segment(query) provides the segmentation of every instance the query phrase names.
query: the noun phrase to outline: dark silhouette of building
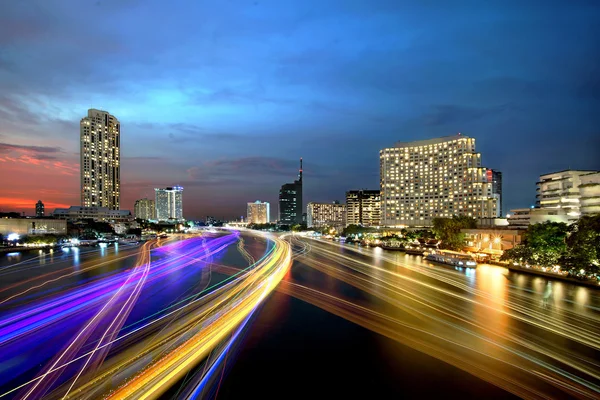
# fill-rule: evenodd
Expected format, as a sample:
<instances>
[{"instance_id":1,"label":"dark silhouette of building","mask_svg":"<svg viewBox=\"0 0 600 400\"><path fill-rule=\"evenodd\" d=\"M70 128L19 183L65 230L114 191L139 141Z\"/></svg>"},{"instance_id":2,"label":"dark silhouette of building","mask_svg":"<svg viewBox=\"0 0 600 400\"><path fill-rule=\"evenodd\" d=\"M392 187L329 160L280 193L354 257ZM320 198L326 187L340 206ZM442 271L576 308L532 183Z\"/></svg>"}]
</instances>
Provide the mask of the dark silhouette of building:
<instances>
[{"instance_id":1,"label":"dark silhouette of building","mask_svg":"<svg viewBox=\"0 0 600 400\"><path fill-rule=\"evenodd\" d=\"M302 158L300 158L300 167L298 177L299 178L292 183L287 183L281 186L279 194L279 210L278 221L279 225L294 225L303 223L303 211L302 188Z\"/></svg>"},{"instance_id":2,"label":"dark silhouette of building","mask_svg":"<svg viewBox=\"0 0 600 400\"><path fill-rule=\"evenodd\" d=\"M45 216L45 208L44 203L40 200L39 199L35 206L36 212L36 217L40 218Z\"/></svg>"},{"instance_id":3,"label":"dark silhouette of building","mask_svg":"<svg viewBox=\"0 0 600 400\"><path fill-rule=\"evenodd\" d=\"M489 169L487 175L488 173L488 181L492 183L492 195L498 195L497 214L501 218L503 214L503 209L502 204L503 200L502 193L502 172L493 169Z\"/></svg>"}]
</instances>

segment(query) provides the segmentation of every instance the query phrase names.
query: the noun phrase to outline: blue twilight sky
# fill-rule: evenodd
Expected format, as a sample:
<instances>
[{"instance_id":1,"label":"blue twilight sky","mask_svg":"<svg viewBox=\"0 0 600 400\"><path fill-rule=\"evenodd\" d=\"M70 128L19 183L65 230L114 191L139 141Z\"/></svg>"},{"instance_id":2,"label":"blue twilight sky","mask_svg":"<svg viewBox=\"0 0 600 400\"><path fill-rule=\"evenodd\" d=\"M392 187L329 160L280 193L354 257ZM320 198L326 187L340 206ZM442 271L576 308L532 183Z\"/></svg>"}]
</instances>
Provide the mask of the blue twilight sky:
<instances>
[{"instance_id":1,"label":"blue twilight sky","mask_svg":"<svg viewBox=\"0 0 600 400\"><path fill-rule=\"evenodd\" d=\"M276 218L278 186L295 178L299 156L304 158L305 202L343 200L346 189L379 187L378 150L403 141L462 133L475 137L485 166L504 172L505 209L528 206L535 200L535 182L540 174L568 168L600 169L600 0L375 1L283 1L31 0L0 2L0 209L30 212L39 197L51 207L79 203L79 121L90 107L108 110L122 122L122 207L131 208L136 197L153 196L154 186L184 185L184 216L243 216L246 202L259 199L272 202L272 216Z\"/></svg>"}]
</instances>

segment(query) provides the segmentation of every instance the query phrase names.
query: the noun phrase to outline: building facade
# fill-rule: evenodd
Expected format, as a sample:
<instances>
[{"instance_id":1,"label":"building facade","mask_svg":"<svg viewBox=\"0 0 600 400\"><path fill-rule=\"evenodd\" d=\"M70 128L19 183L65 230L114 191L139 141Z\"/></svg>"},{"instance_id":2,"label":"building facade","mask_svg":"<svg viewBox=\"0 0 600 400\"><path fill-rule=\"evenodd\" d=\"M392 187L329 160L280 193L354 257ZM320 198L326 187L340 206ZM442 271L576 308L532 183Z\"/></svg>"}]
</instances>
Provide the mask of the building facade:
<instances>
[{"instance_id":1,"label":"building facade","mask_svg":"<svg viewBox=\"0 0 600 400\"><path fill-rule=\"evenodd\" d=\"M379 226L381 221L381 198L379 190L352 190L347 192L346 193L346 224L349 225L375 226Z\"/></svg>"},{"instance_id":2,"label":"building facade","mask_svg":"<svg viewBox=\"0 0 600 400\"><path fill-rule=\"evenodd\" d=\"M80 173L81 195L81 205L85 207L106 207L112 210L120 210L120 123L116 118L105 111L90 109L87 116L80 121Z\"/></svg>"},{"instance_id":3,"label":"building facade","mask_svg":"<svg viewBox=\"0 0 600 400\"><path fill-rule=\"evenodd\" d=\"M502 172L492 169L487 169L486 176L487 182L491 183L492 187L492 195L497 198L497 217L501 218L503 215L503 208L502 185Z\"/></svg>"},{"instance_id":4,"label":"building facade","mask_svg":"<svg viewBox=\"0 0 600 400\"><path fill-rule=\"evenodd\" d=\"M307 206L307 228L318 228L328 226L336 228L342 228L346 226L346 205L336 201L332 203L325 203L309 202Z\"/></svg>"},{"instance_id":5,"label":"building facade","mask_svg":"<svg viewBox=\"0 0 600 400\"><path fill-rule=\"evenodd\" d=\"M589 174L581 175L580 178L581 183L579 186L580 196L580 209L581 215L596 215L600 214L600 172L594 172Z\"/></svg>"},{"instance_id":6,"label":"building facade","mask_svg":"<svg viewBox=\"0 0 600 400\"><path fill-rule=\"evenodd\" d=\"M133 217L129 210L112 210L107 207L94 207L72 206L67 209L65 208L59 208L55 209L52 215L54 218L63 219L70 221L75 221L85 219L92 219L96 221L109 222L127 222L131 221Z\"/></svg>"},{"instance_id":7,"label":"building facade","mask_svg":"<svg viewBox=\"0 0 600 400\"><path fill-rule=\"evenodd\" d=\"M41 218L45 216L45 208L44 203L40 200L39 199L35 206L36 213L36 217L39 218Z\"/></svg>"},{"instance_id":8,"label":"building facade","mask_svg":"<svg viewBox=\"0 0 600 400\"><path fill-rule=\"evenodd\" d=\"M270 204L267 202L262 202L259 200L255 201L257 202L247 203L247 224L265 224L270 222Z\"/></svg>"},{"instance_id":9,"label":"building facade","mask_svg":"<svg viewBox=\"0 0 600 400\"><path fill-rule=\"evenodd\" d=\"M291 183L287 183L281 186L279 193L279 202L278 223L281 225L288 225L303 224L303 202L302 159L301 157L298 179Z\"/></svg>"},{"instance_id":10,"label":"building facade","mask_svg":"<svg viewBox=\"0 0 600 400\"><path fill-rule=\"evenodd\" d=\"M159 221L167 221L172 220L179 221L183 220L183 215L182 196L183 188L179 186L175 186L173 187L168 187L163 189L155 188L155 195L156 219Z\"/></svg>"},{"instance_id":11,"label":"building facade","mask_svg":"<svg viewBox=\"0 0 600 400\"><path fill-rule=\"evenodd\" d=\"M587 193L592 186L579 187L583 184L582 178L586 183L592 175L598 174L598 171L572 170L565 170L558 172L542 175L537 183L536 206L536 212L540 214L546 214L552 216L558 216L562 218L564 222L571 223L577 220L581 215L581 188ZM587 211L589 204L590 196L586 194L585 202Z\"/></svg>"},{"instance_id":12,"label":"building facade","mask_svg":"<svg viewBox=\"0 0 600 400\"><path fill-rule=\"evenodd\" d=\"M0 218L0 234L5 236L11 234L25 235L46 234L56 234L63 235L67 233L67 221L65 220L33 218Z\"/></svg>"},{"instance_id":13,"label":"building facade","mask_svg":"<svg viewBox=\"0 0 600 400\"><path fill-rule=\"evenodd\" d=\"M136 219L149 220L156 220L156 211L155 200L146 198L142 199L136 200L134 207L134 215Z\"/></svg>"},{"instance_id":14,"label":"building facade","mask_svg":"<svg viewBox=\"0 0 600 400\"><path fill-rule=\"evenodd\" d=\"M479 218L494 218L498 216L498 197L493 195L492 182L488 182L486 171L481 165L481 154L475 151L475 139L461 134L452 136L406 143L398 142L394 148L387 148L380 151L380 179L382 224L386 226L431 226L433 218L457 215Z\"/></svg>"}]
</instances>

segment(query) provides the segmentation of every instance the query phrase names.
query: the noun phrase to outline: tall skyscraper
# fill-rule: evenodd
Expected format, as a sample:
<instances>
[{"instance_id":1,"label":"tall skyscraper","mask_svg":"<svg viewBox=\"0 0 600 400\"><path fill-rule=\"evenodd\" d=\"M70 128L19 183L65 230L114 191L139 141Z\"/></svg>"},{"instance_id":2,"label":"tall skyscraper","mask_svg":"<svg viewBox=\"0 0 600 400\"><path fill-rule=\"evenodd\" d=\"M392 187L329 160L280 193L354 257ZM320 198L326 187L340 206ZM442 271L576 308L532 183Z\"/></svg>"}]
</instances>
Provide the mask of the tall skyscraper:
<instances>
[{"instance_id":1,"label":"tall skyscraper","mask_svg":"<svg viewBox=\"0 0 600 400\"><path fill-rule=\"evenodd\" d=\"M487 182L492 184L492 195L497 197L498 201L497 208L497 217L503 217L503 210L502 203L503 205L502 188L502 172L492 169L488 169L486 173Z\"/></svg>"},{"instance_id":2,"label":"tall skyscraper","mask_svg":"<svg viewBox=\"0 0 600 400\"><path fill-rule=\"evenodd\" d=\"M264 224L270 222L270 204L267 202L262 202L258 200L252 203L247 203L247 222L250 224Z\"/></svg>"},{"instance_id":3,"label":"tall skyscraper","mask_svg":"<svg viewBox=\"0 0 600 400\"><path fill-rule=\"evenodd\" d=\"M386 226L431 226L433 218L459 215L477 218L495 218L497 214L497 201L492 192L492 183L487 181L486 169L481 166L481 154L475 152L475 139L461 134L452 136L406 143L398 142L394 148L387 148L380 151L380 179L382 214L382 224Z\"/></svg>"},{"instance_id":4,"label":"tall skyscraper","mask_svg":"<svg viewBox=\"0 0 600 400\"><path fill-rule=\"evenodd\" d=\"M39 199L35 206L36 212L36 217L40 218L45 216L45 208L44 203L40 200Z\"/></svg>"},{"instance_id":5,"label":"tall skyscraper","mask_svg":"<svg viewBox=\"0 0 600 400\"><path fill-rule=\"evenodd\" d=\"M327 226L338 228L342 228L346 226L346 205L336 201L332 203L322 203L310 202L307 206L307 226L317 228Z\"/></svg>"},{"instance_id":6,"label":"tall skyscraper","mask_svg":"<svg viewBox=\"0 0 600 400\"><path fill-rule=\"evenodd\" d=\"M347 225L378 226L380 225L381 217L381 198L379 190L352 190L347 192L346 193L346 221Z\"/></svg>"},{"instance_id":7,"label":"tall skyscraper","mask_svg":"<svg viewBox=\"0 0 600 400\"><path fill-rule=\"evenodd\" d=\"M145 198L143 199L136 200L134 208L134 215L136 219L149 220L156 220L156 205L155 200Z\"/></svg>"},{"instance_id":8,"label":"tall skyscraper","mask_svg":"<svg viewBox=\"0 0 600 400\"><path fill-rule=\"evenodd\" d=\"M179 221L183 220L182 201L182 194L183 188L178 186L173 187L168 187L163 189L155 188L156 219L159 221L165 221L172 220Z\"/></svg>"},{"instance_id":9,"label":"tall skyscraper","mask_svg":"<svg viewBox=\"0 0 600 400\"><path fill-rule=\"evenodd\" d=\"M83 118L80 123L80 149L81 205L87 207L97 206L102 207L107 207L112 210L120 210L120 125L118 120L107 112L89 108L87 117Z\"/></svg>"},{"instance_id":10,"label":"tall skyscraper","mask_svg":"<svg viewBox=\"0 0 600 400\"><path fill-rule=\"evenodd\" d=\"M279 214L278 219L280 225L289 225L302 224L303 220L302 181L302 158L300 158L300 167L298 177L293 183L289 183L282 185L279 194Z\"/></svg>"}]
</instances>

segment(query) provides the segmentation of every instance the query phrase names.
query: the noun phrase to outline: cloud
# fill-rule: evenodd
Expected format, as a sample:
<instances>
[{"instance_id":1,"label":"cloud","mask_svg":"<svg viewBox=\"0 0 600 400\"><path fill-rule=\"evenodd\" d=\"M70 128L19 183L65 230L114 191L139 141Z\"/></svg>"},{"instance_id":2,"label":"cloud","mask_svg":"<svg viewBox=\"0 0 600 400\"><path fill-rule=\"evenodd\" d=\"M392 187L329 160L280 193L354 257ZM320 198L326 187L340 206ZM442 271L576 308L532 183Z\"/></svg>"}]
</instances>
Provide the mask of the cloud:
<instances>
[{"instance_id":1,"label":"cloud","mask_svg":"<svg viewBox=\"0 0 600 400\"><path fill-rule=\"evenodd\" d=\"M20 153L19 160L20 162L29 163L38 165L45 161L49 161L56 160L58 155L63 152L61 148L57 147L47 146L23 145L18 145L0 142L0 155L10 155L14 156Z\"/></svg>"},{"instance_id":2,"label":"cloud","mask_svg":"<svg viewBox=\"0 0 600 400\"><path fill-rule=\"evenodd\" d=\"M458 127L463 124L484 118L485 117L495 117L515 109L511 104L505 104L488 107L475 107L445 104L447 105L438 105L432 106L433 111L423 116L423 121L425 125L430 125L434 126L443 125L453 125Z\"/></svg>"}]
</instances>

